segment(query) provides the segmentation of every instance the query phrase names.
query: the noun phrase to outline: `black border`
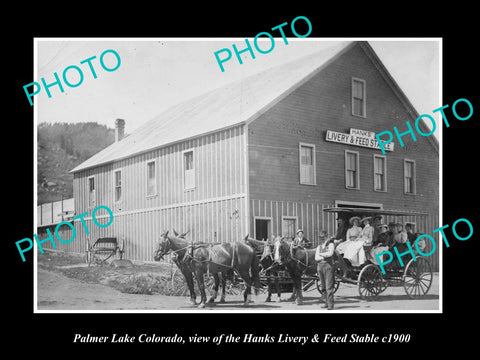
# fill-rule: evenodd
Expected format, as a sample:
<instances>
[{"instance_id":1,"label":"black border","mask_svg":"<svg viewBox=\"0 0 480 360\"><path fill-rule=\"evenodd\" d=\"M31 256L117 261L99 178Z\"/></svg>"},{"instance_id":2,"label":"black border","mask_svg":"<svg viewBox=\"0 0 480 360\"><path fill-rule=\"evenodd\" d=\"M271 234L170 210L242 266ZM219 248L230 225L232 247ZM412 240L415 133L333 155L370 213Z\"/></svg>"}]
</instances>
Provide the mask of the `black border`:
<instances>
[{"instance_id":1,"label":"black border","mask_svg":"<svg viewBox=\"0 0 480 360\"><path fill-rule=\"evenodd\" d=\"M150 344L72 344L74 333L90 333L94 335L128 334L137 336L143 333L215 336L223 332L241 336L245 333L305 335L331 333L339 335L346 333L374 333L381 336L390 333L411 333L412 339L409 344L353 344L348 349L371 356L389 356L399 350L408 357L414 346L416 357L422 353L431 355L439 349L448 349L450 344L461 344L463 350L474 343L474 331L468 329L467 325L475 313L476 272L474 266L478 252L477 238L478 216L472 205L478 191L475 155L478 135L478 97L476 53L473 31L476 22L469 17L476 11L465 6L422 10L405 4L384 4L384 8L353 8L345 5L334 8L318 4L297 9L280 3L265 12L244 3L216 5L204 5L197 10L184 3L184 9L178 10L159 4L116 4L103 11L97 6L85 4L71 11L66 7L37 10L31 7L15 14L14 26L4 29L6 55L2 56L6 63L7 85L4 89L5 103L4 146L4 189L8 196L7 222L4 227L6 233L3 251L8 265L3 269L8 291L3 292L8 304L5 310L12 316L6 340L7 347L18 350L24 344L39 352L67 347L79 354L90 354L94 351L135 349L154 354L165 354L166 345ZM252 37L259 33L300 15L308 17L313 25L312 37L443 37L443 104L451 104L459 98L467 98L474 106L474 116L467 121L452 120L448 129L444 127L443 174L443 224L452 224L457 218L468 218L475 227L474 237L464 242L453 240L443 256L444 283L443 314L196 314L33 314L33 257L28 255L25 264L20 261L14 242L30 235L33 228L33 111L26 101L22 86L33 81L33 37ZM258 356L257 350L268 349L268 353L307 350L320 354L323 350L344 351L343 344L310 344L305 346L277 344L233 344L218 346L211 344L176 347L175 351L208 349L216 352L202 354L217 356L218 352L235 355L232 351L240 347L252 356Z\"/></svg>"}]
</instances>

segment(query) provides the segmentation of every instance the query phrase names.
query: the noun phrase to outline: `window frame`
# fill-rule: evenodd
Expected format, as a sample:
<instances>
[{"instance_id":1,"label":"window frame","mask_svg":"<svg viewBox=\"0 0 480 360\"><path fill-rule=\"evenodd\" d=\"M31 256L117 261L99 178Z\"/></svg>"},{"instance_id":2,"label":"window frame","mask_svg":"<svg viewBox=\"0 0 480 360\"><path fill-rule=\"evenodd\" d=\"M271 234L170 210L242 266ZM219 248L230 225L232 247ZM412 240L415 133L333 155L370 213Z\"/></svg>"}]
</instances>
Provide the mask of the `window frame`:
<instances>
[{"instance_id":1,"label":"window frame","mask_svg":"<svg viewBox=\"0 0 480 360\"><path fill-rule=\"evenodd\" d=\"M281 221L281 236L284 237L285 235L284 220L293 220L295 221L293 237L295 237L295 232L298 225L298 216L290 216L286 215L288 216L282 216Z\"/></svg>"},{"instance_id":2,"label":"window frame","mask_svg":"<svg viewBox=\"0 0 480 360\"><path fill-rule=\"evenodd\" d=\"M360 190L360 160L359 162L360 155L358 151L349 150L345 150L344 160L345 176L345 188L351 190ZM348 176L347 177L348 172L347 165L347 156L350 152L356 155L356 175L355 179L357 187L351 187L347 186L347 182Z\"/></svg>"},{"instance_id":3,"label":"window frame","mask_svg":"<svg viewBox=\"0 0 480 360\"><path fill-rule=\"evenodd\" d=\"M352 116L361 117L361 118L365 118L367 117L366 110L366 81L363 79L355 77L351 77L351 110ZM362 83L362 90L363 94L362 103L362 114L356 114L354 111L354 99L360 99L354 97L354 86L355 82L359 82Z\"/></svg>"},{"instance_id":4,"label":"window frame","mask_svg":"<svg viewBox=\"0 0 480 360\"><path fill-rule=\"evenodd\" d=\"M404 167L403 172L403 184L404 194L407 195L416 195L417 193L416 178L416 161L412 159L404 159L403 162ZM407 192L406 186L407 182L406 183L407 178L407 174L406 170L407 168L406 164L409 163L413 164L412 169L413 174L412 177L413 181L412 182L412 188L413 186L412 192Z\"/></svg>"},{"instance_id":5,"label":"window frame","mask_svg":"<svg viewBox=\"0 0 480 360\"><path fill-rule=\"evenodd\" d=\"M254 230L254 237L256 237L257 228L256 224L256 220L264 220L269 221L269 229L268 233L269 233L271 237L273 234L273 217L263 216L254 216L254 222L253 220ZM257 239L260 240L262 239ZM268 240L267 238L266 240Z\"/></svg>"},{"instance_id":6,"label":"window frame","mask_svg":"<svg viewBox=\"0 0 480 360\"><path fill-rule=\"evenodd\" d=\"M377 192L387 192L387 157L384 155L373 154L373 190ZM375 159L378 158L382 158L383 160L383 189L376 189L375 184L376 175L377 175L375 166L376 162Z\"/></svg>"},{"instance_id":7,"label":"window frame","mask_svg":"<svg viewBox=\"0 0 480 360\"><path fill-rule=\"evenodd\" d=\"M298 146L299 156L299 182L301 185L316 186L316 149L315 144L300 142L299 143L299 148ZM303 166L301 156L302 158L302 147L308 147L312 149L312 157L313 175L313 183L302 181L302 166Z\"/></svg>"},{"instance_id":8,"label":"window frame","mask_svg":"<svg viewBox=\"0 0 480 360\"><path fill-rule=\"evenodd\" d=\"M183 185L184 191L190 191L195 189L196 187L196 175L195 168L196 170L195 161L195 148L190 148L182 151L182 173ZM191 152L192 154L192 160L193 168L188 170L186 170L186 165L185 158L186 154ZM193 186L191 186L187 187L186 178L186 172L189 171L193 171Z\"/></svg>"},{"instance_id":9,"label":"window frame","mask_svg":"<svg viewBox=\"0 0 480 360\"><path fill-rule=\"evenodd\" d=\"M114 203L121 203L123 200L123 173L122 168L118 168L113 170L113 195ZM120 172L120 199L117 200L116 197L117 192L116 191L117 187L116 182L116 173L117 173Z\"/></svg>"},{"instance_id":10,"label":"window frame","mask_svg":"<svg viewBox=\"0 0 480 360\"><path fill-rule=\"evenodd\" d=\"M157 173L157 163L156 159L151 159L153 160L147 160L146 163L145 167L146 177L146 197L149 198L157 196L158 192ZM155 172L154 177L154 191L153 195L148 193L149 187L149 164L150 164L153 163L154 165Z\"/></svg>"},{"instance_id":11,"label":"window frame","mask_svg":"<svg viewBox=\"0 0 480 360\"><path fill-rule=\"evenodd\" d=\"M97 202L96 183L96 179L95 175L92 175L87 177L87 202L88 208L93 208L96 206ZM94 190L93 199L94 204L93 205L91 204L90 191L90 180L93 179Z\"/></svg>"}]
</instances>

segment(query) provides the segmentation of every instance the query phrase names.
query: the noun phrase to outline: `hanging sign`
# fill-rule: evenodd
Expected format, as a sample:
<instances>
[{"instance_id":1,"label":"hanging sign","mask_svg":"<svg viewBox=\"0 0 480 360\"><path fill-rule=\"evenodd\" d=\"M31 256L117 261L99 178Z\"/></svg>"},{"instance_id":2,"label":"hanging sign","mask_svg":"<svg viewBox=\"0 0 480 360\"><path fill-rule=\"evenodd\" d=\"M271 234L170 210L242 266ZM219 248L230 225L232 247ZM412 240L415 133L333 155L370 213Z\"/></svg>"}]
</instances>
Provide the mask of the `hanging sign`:
<instances>
[{"instance_id":1,"label":"hanging sign","mask_svg":"<svg viewBox=\"0 0 480 360\"><path fill-rule=\"evenodd\" d=\"M327 130L326 135L326 141L341 143L349 145L364 147L381 150L375 137L375 133L370 131L350 128L350 134ZM394 151L394 144L395 143L391 142L385 145L385 150L390 151Z\"/></svg>"}]
</instances>

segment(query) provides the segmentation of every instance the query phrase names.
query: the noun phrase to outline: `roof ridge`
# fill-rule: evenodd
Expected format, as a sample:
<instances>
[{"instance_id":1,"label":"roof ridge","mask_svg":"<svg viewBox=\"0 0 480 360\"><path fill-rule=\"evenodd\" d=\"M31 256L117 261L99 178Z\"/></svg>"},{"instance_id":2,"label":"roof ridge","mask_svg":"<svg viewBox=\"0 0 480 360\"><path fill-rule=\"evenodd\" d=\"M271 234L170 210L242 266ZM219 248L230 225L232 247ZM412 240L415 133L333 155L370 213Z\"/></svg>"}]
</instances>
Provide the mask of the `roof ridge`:
<instances>
[{"instance_id":1,"label":"roof ridge","mask_svg":"<svg viewBox=\"0 0 480 360\"><path fill-rule=\"evenodd\" d=\"M207 133L240 124L245 121L251 121L296 88L313 74L321 69L338 55L356 43L343 41L315 52L238 79L173 105L146 122L120 141L113 143L70 171L74 172L136 155L177 142L200 136ZM181 121L182 127L176 124Z\"/></svg>"}]
</instances>

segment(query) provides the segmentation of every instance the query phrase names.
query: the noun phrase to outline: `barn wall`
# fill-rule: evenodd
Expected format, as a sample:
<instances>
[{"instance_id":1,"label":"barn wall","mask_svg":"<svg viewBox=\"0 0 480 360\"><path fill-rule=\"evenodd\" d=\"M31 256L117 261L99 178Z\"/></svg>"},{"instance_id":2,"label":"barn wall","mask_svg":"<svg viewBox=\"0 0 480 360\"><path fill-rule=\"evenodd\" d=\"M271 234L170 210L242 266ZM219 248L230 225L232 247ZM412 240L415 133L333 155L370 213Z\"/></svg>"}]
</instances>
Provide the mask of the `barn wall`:
<instances>
[{"instance_id":1,"label":"barn wall","mask_svg":"<svg viewBox=\"0 0 480 360\"><path fill-rule=\"evenodd\" d=\"M151 260L155 241L164 230L175 228L179 232L189 231L187 238L194 241L219 242L238 240L246 234L247 209L246 204L245 138L243 125L207 135L106 165L100 166L74 174L75 214L89 213L85 217L91 235L86 234L79 219L74 222L77 234L75 244L62 244L58 247L80 252L85 251L87 241L93 243L97 238L114 236L118 238L124 238L126 254L128 259ZM105 205L111 209L114 215L113 224L106 228L100 228L93 223L91 215L94 208L88 206L88 184L87 180L89 176L95 176L96 188L96 206ZM192 190L184 190L183 181L183 150L194 149L195 175L196 188ZM157 195L147 197L146 186L147 182L146 161L156 160ZM113 171L117 169L122 169L122 201L116 203L114 200ZM108 215L102 210L97 213L99 219Z\"/></svg>"},{"instance_id":2,"label":"barn wall","mask_svg":"<svg viewBox=\"0 0 480 360\"><path fill-rule=\"evenodd\" d=\"M336 223L336 213L328 213L323 210L333 207L334 204L308 203L289 201L257 199L250 199L250 219L249 234L255 234L255 218L264 219L270 219L271 222L270 233L272 237L281 236L285 236L285 230L282 226L282 217L291 217L297 219L296 228L300 228L304 231L305 237L311 241L314 246L318 245L319 233L322 230L327 231L328 236L334 236L337 230ZM389 222L414 223L416 231L431 234L431 230L436 229L440 226L436 216L426 215L420 215L411 213L413 215L403 216L399 216L383 215L382 222L388 224ZM437 239L437 250L431 255L428 258L432 265L433 271L439 271L439 254L438 250L440 247ZM427 248L423 252L428 253L432 248L431 244L427 241Z\"/></svg>"},{"instance_id":3,"label":"barn wall","mask_svg":"<svg viewBox=\"0 0 480 360\"><path fill-rule=\"evenodd\" d=\"M249 181L249 191L251 212L250 223L250 233L254 231L254 216L271 212L275 213L277 208L289 209L289 215L297 214L302 221L298 224L308 231L307 236L314 237L323 226L332 234L330 225L321 222L322 216L317 209L322 204L334 204L339 201L350 203L376 204L386 209L429 213L424 220L417 220L417 230L429 234L439 226L439 154L430 137L417 136L415 143L409 135L402 138L406 146L402 148L395 137L395 151L386 153L386 169L387 191L374 191L374 154L382 155L380 150L326 141L326 131L331 130L348 134L351 128L366 130L378 133L387 130L393 131L393 126L397 126L400 132L406 130L405 121L415 122L414 116L379 70L377 66L359 43L334 60L330 64L303 83L248 125ZM315 185L300 184L299 143L315 145ZM366 118L352 115L351 92L352 77L366 80ZM345 188L345 150L356 151L359 157L359 189ZM416 172L416 195L404 194L403 176L405 159L414 160ZM279 230L278 225L282 218L273 216L274 236ZM438 245L439 237L437 232L434 237ZM438 257L434 262L438 270Z\"/></svg>"}]
</instances>

